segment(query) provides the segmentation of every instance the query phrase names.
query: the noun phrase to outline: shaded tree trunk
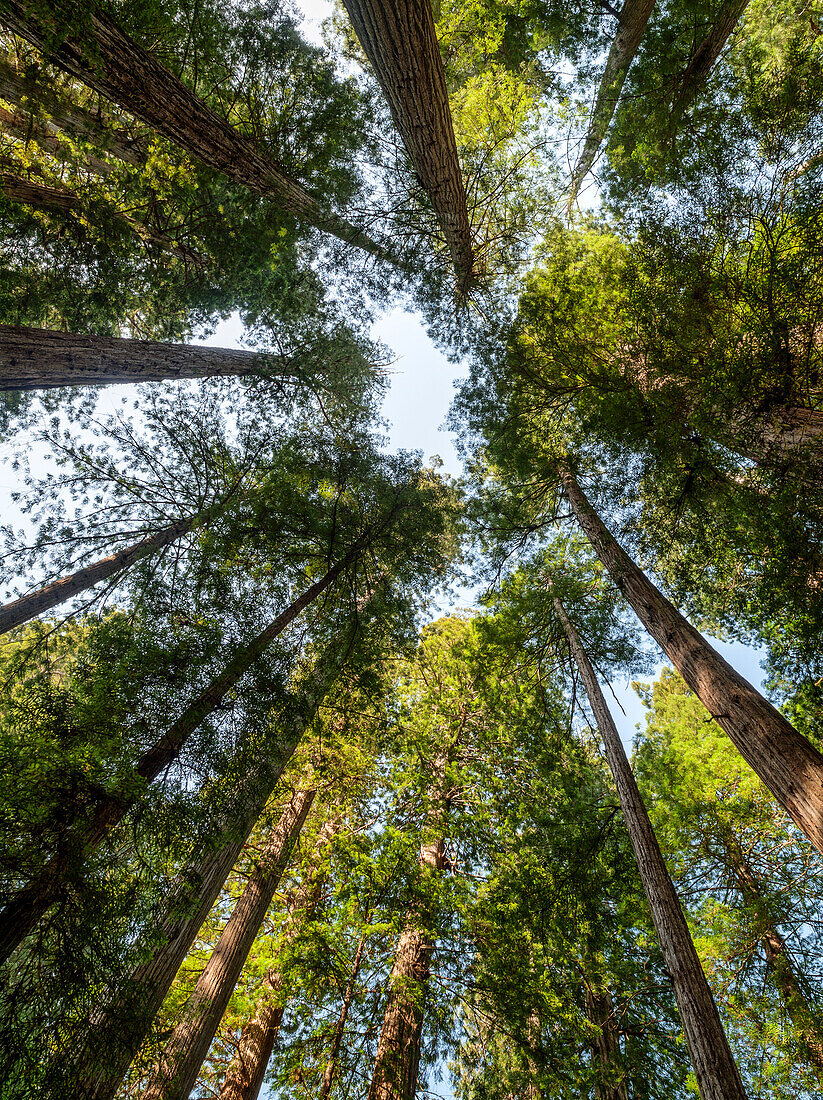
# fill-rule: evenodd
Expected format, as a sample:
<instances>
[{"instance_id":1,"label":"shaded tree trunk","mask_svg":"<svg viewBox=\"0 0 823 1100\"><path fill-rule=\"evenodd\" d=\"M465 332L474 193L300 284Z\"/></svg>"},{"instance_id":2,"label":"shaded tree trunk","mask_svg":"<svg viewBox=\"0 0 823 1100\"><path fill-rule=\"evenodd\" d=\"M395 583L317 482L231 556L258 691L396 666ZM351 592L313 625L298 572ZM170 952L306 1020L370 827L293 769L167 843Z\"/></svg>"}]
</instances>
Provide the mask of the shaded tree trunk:
<instances>
[{"instance_id":1,"label":"shaded tree trunk","mask_svg":"<svg viewBox=\"0 0 823 1100\"><path fill-rule=\"evenodd\" d=\"M164 1048L157 1071L142 1095L145 1100L187 1100L194 1085L246 960L265 918L315 796L315 789L296 793L266 845L259 864L248 878L246 886L223 930L184 1010L184 1015Z\"/></svg>"},{"instance_id":2,"label":"shaded tree trunk","mask_svg":"<svg viewBox=\"0 0 823 1100\"><path fill-rule=\"evenodd\" d=\"M689 686L798 827L819 850L823 852L823 756L789 722L717 653L650 581L613 538L589 502L566 461L561 464L561 479L568 499L580 525L615 584Z\"/></svg>"},{"instance_id":3,"label":"shaded tree trunk","mask_svg":"<svg viewBox=\"0 0 823 1100\"><path fill-rule=\"evenodd\" d=\"M24 326L0 325L0 390L30 390L62 386L115 384L221 376L242 376L271 373L287 376L299 373L287 357L249 351L93 335L83 335Z\"/></svg>"},{"instance_id":4,"label":"shaded tree trunk","mask_svg":"<svg viewBox=\"0 0 823 1100\"><path fill-rule=\"evenodd\" d=\"M671 978L702 1100L745 1100L746 1094L716 1007L693 943L676 893L662 857L657 840L613 720L591 664L574 627L558 598L554 595L553 604L583 682L603 740L607 760L613 775L621 807L668 972Z\"/></svg>"},{"instance_id":5,"label":"shaded tree trunk","mask_svg":"<svg viewBox=\"0 0 823 1100\"><path fill-rule=\"evenodd\" d=\"M693 102L710 74L730 36L748 6L749 0L726 0L721 6L716 19L709 32L691 56L675 94L673 105L670 114L670 129L675 130L683 114Z\"/></svg>"},{"instance_id":6,"label":"shaded tree trunk","mask_svg":"<svg viewBox=\"0 0 823 1100\"><path fill-rule=\"evenodd\" d=\"M0 176L0 187L4 196L11 201L25 205L44 212L66 214L79 208L79 197L73 192L65 188L46 185L7 171L1 171Z\"/></svg>"},{"instance_id":7,"label":"shaded tree trunk","mask_svg":"<svg viewBox=\"0 0 823 1100\"><path fill-rule=\"evenodd\" d=\"M63 162L71 162L71 158L65 146L56 135L54 128L21 109L12 112L0 106L0 128L10 136L24 142L26 146L32 141L56 160ZM83 158L83 162L88 171L100 176L107 176L112 172L112 166L94 155L86 153Z\"/></svg>"},{"instance_id":8,"label":"shaded tree trunk","mask_svg":"<svg viewBox=\"0 0 823 1100\"><path fill-rule=\"evenodd\" d=\"M466 290L473 276L474 258L465 190L459 161L444 72L429 0L342 0L360 42L374 70L418 179L430 199L451 254L461 290Z\"/></svg>"},{"instance_id":9,"label":"shaded tree trunk","mask_svg":"<svg viewBox=\"0 0 823 1100\"><path fill-rule=\"evenodd\" d=\"M65 133L81 138L130 165L140 167L145 163L146 151L124 130L112 129L100 113L70 102L65 98L55 93L48 80L40 74L34 77L27 73L21 73L5 59L0 58L0 98L17 107L30 110L33 103L46 111L54 125Z\"/></svg>"},{"instance_id":10,"label":"shaded tree trunk","mask_svg":"<svg viewBox=\"0 0 823 1100\"><path fill-rule=\"evenodd\" d=\"M616 35L611 45L591 116L582 152L573 171L568 204L570 208L576 199L583 181L591 169L611 122L629 69L638 49L653 9L655 0L623 0L618 20Z\"/></svg>"},{"instance_id":11,"label":"shaded tree trunk","mask_svg":"<svg viewBox=\"0 0 823 1100\"><path fill-rule=\"evenodd\" d=\"M275 966L268 971L256 1002L254 1014L242 1028L235 1057L227 1070L218 1095L218 1100L257 1100L282 1022L285 1009L283 1004L284 980L279 968ZM300 934L307 912L315 908L321 898L322 860L339 827L338 822L332 820L325 825L319 834L312 868L305 879L289 899L289 916L282 944L284 948L293 944Z\"/></svg>"},{"instance_id":12,"label":"shaded tree trunk","mask_svg":"<svg viewBox=\"0 0 823 1100\"><path fill-rule=\"evenodd\" d=\"M255 144L244 137L101 11L87 16L83 39L71 34L61 39L61 25L72 26L67 0L57 0L47 10L31 6L24 0L5 0L0 19L11 30L42 50L47 60L83 82L171 140L195 158L272 201L286 212L382 259L391 259L385 250L369 238L365 232L335 214L322 208L317 199L298 183L285 175Z\"/></svg>"},{"instance_id":13,"label":"shaded tree trunk","mask_svg":"<svg viewBox=\"0 0 823 1100\"><path fill-rule=\"evenodd\" d=\"M405 926L398 943L388 986L389 990L368 1100L413 1100L416 1095L425 1001L429 985L434 944L430 928L433 914L422 902L407 914ZM445 865L444 841L420 847L420 867L439 873Z\"/></svg>"},{"instance_id":14,"label":"shaded tree trunk","mask_svg":"<svg viewBox=\"0 0 823 1100\"><path fill-rule=\"evenodd\" d=\"M251 642L241 648L220 674L194 700L160 740L144 753L135 767L134 774L147 785L159 776L176 758L190 736L215 709L229 691L275 638L318 596L330 586L359 553L360 544L355 544L346 555L277 617ZM24 888L0 911L0 961L6 959L37 924L53 903L59 899L66 883L66 868L64 859L53 858L31 884ZM90 810L86 821L70 827L72 834L66 846L76 862L78 849L85 856L92 852L139 799L139 792L126 795L102 795Z\"/></svg>"},{"instance_id":15,"label":"shaded tree trunk","mask_svg":"<svg viewBox=\"0 0 823 1100\"><path fill-rule=\"evenodd\" d=\"M586 1016L599 1032L592 1042L592 1058L594 1063L602 1068L603 1078L610 1082L618 1081L618 1083L600 1083L595 1086L595 1100L629 1100L627 1089L623 1082L622 1059L620 1044L620 1033L617 1024L614 1005L610 994L593 965L584 976L584 997Z\"/></svg>"}]
</instances>

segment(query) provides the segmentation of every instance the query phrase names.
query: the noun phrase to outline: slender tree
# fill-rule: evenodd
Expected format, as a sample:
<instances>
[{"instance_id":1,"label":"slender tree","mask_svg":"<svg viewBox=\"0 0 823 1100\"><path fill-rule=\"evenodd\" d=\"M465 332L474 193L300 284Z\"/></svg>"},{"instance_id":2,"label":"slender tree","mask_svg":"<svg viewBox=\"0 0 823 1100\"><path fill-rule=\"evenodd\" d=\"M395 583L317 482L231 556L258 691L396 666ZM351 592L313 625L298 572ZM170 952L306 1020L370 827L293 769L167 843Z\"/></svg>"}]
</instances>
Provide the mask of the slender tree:
<instances>
[{"instance_id":1,"label":"slender tree","mask_svg":"<svg viewBox=\"0 0 823 1100\"><path fill-rule=\"evenodd\" d=\"M708 78L729 38L748 7L749 0L724 0L720 7L715 20L706 35L691 55L681 80L676 90L670 115L670 127L676 128L684 113L691 105Z\"/></svg>"},{"instance_id":2,"label":"slender tree","mask_svg":"<svg viewBox=\"0 0 823 1100\"><path fill-rule=\"evenodd\" d=\"M758 692L724 660L656 588L613 538L584 494L567 461L561 464L561 482L578 522L617 586L646 628L760 778L818 850L823 851L823 756Z\"/></svg>"},{"instance_id":3,"label":"slender tree","mask_svg":"<svg viewBox=\"0 0 823 1100\"><path fill-rule=\"evenodd\" d=\"M431 201L450 252L461 291L465 292L475 273L475 259L465 190L459 161L444 72L429 0L344 0L344 5L361 44L374 70L419 181Z\"/></svg>"},{"instance_id":4,"label":"slender tree","mask_svg":"<svg viewBox=\"0 0 823 1100\"><path fill-rule=\"evenodd\" d=\"M703 971L644 804L595 673L578 635L559 598L554 595L553 605L582 679L603 740L607 759L614 778L622 810L668 970L671 975L701 1097L705 1100L745 1100L746 1094L713 998Z\"/></svg>"}]
</instances>

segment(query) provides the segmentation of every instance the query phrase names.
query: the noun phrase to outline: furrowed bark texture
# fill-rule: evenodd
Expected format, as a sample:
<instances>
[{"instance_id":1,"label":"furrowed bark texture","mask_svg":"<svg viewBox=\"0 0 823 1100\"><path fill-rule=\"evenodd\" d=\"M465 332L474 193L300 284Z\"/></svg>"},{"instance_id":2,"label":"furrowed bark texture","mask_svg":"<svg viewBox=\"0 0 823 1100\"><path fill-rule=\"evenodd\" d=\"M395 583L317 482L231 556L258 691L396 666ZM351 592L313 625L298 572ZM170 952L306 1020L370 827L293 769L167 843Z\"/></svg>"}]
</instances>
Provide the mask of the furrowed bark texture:
<instances>
[{"instance_id":1,"label":"furrowed bark texture","mask_svg":"<svg viewBox=\"0 0 823 1100\"><path fill-rule=\"evenodd\" d=\"M51 18L45 17L42 7L30 8L24 0L5 0L0 15L4 25L42 50L47 60L83 82L177 144L194 157L272 201L286 212L382 259L390 259L385 250L354 225L326 209L297 182L284 175L265 154L230 125L102 12L88 16L83 38L70 34L60 40L60 25L70 25L68 4L63 0L51 4Z\"/></svg>"},{"instance_id":2,"label":"furrowed bark texture","mask_svg":"<svg viewBox=\"0 0 823 1100\"><path fill-rule=\"evenodd\" d=\"M250 950L259 932L315 797L314 789L296 793L266 845L259 864L248 879L247 884L220 936L184 1010L184 1016L175 1029L162 1054L157 1071L142 1095L145 1100L187 1100L194 1085Z\"/></svg>"},{"instance_id":3,"label":"furrowed bark texture","mask_svg":"<svg viewBox=\"0 0 823 1100\"><path fill-rule=\"evenodd\" d=\"M103 581L113 577L149 555L171 544L204 520L206 513L201 513L175 522L162 530L126 548L78 570L73 573L5 605L0 606L0 635L25 623Z\"/></svg>"},{"instance_id":4,"label":"furrowed bark texture","mask_svg":"<svg viewBox=\"0 0 823 1100\"><path fill-rule=\"evenodd\" d=\"M615 37L611 45L587 132L583 150L573 171L570 190L569 207L574 203L583 181L591 169L615 111L626 76L638 49L653 9L655 0L624 0L621 8Z\"/></svg>"},{"instance_id":5,"label":"furrowed bark texture","mask_svg":"<svg viewBox=\"0 0 823 1100\"><path fill-rule=\"evenodd\" d=\"M21 141L27 146L32 142L48 153L53 159L63 162L72 160L65 146L59 139L54 128L31 115L21 109L12 112L0 105L0 128L8 135ZM112 170L112 166L92 154L86 153L83 159L86 170L98 176L108 176Z\"/></svg>"},{"instance_id":6,"label":"furrowed bark texture","mask_svg":"<svg viewBox=\"0 0 823 1100\"><path fill-rule=\"evenodd\" d=\"M471 228L449 103L445 76L429 0L343 0L348 15L390 107L391 114L421 185L428 195L449 248L461 290L465 290L472 278L474 263Z\"/></svg>"},{"instance_id":7,"label":"furrowed bark texture","mask_svg":"<svg viewBox=\"0 0 823 1100\"><path fill-rule=\"evenodd\" d=\"M561 467L561 479L568 499L580 525L615 584L689 686L784 809L819 851L823 852L823 757L768 701L735 671L649 580L614 539L592 507L567 463Z\"/></svg>"},{"instance_id":8,"label":"furrowed bark texture","mask_svg":"<svg viewBox=\"0 0 823 1100\"><path fill-rule=\"evenodd\" d=\"M285 1010L283 1003L284 985L283 975L275 964L267 973L258 997L254 1014L242 1028L236 1054L226 1073L218 1095L218 1100L257 1100L274 1047ZM288 916L282 942L283 949L292 945L300 934L307 916L320 901L323 872L322 864L329 846L339 828L339 821L332 819L323 826L318 837L311 869L304 880L288 900Z\"/></svg>"},{"instance_id":9,"label":"furrowed bark texture","mask_svg":"<svg viewBox=\"0 0 823 1100\"><path fill-rule=\"evenodd\" d=\"M0 175L0 187L4 196L11 201L50 213L56 212L62 214L68 213L78 208L80 200L75 193L67 189L45 185L4 170Z\"/></svg>"},{"instance_id":10,"label":"furrowed bark texture","mask_svg":"<svg viewBox=\"0 0 823 1100\"><path fill-rule=\"evenodd\" d=\"M719 1016L649 818L613 720L591 664L574 627L558 598L553 597L554 607L582 679L603 740L607 760L613 775L620 803L666 965L672 980L676 998L702 1100L746 1100L746 1095Z\"/></svg>"},{"instance_id":11,"label":"furrowed bark texture","mask_svg":"<svg viewBox=\"0 0 823 1100\"><path fill-rule=\"evenodd\" d=\"M319 580L311 586L250 643L241 648L219 676L208 685L160 740L142 755L135 768L135 775L143 779L147 785L159 776L176 758L190 736L218 705L229 691L275 638L316 598L333 583L360 550L356 545ZM37 924L65 888L65 869L54 860L0 912L0 961L6 959ZM75 846L87 855L96 849L112 829L138 800L137 793L126 796L109 795L101 797L91 814L90 820L78 827Z\"/></svg>"},{"instance_id":12,"label":"furrowed bark texture","mask_svg":"<svg viewBox=\"0 0 823 1100\"><path fill-rule=\"evenodd\" d=\"M223 376L241 376L272 371L285 375L295 374L295 370L285 358L249 351L206 347L94 335L83 335L23 326L0 325L0 390L27 390L76 385L96 385Z\"/></svg>"},{"instance_id":13,"label":"furrowed bark texture","mask_svg":"<svg viewBox=\"0 0 823 1100\"><path fill-rule=\"evenodd\" d=\"M70 102L53 91L48 80L40 73L34 77L21 73L4 59L0 58L0 98L29 112L34 105L46 112L54 126L66 133L84 139L102 151L110 153L118 159L133 166L142 166L145 162L145 152L125 130L112 130L100 114Z\"/></svg>"},{"instance_id":14,"label":"furrowed bark texture","mask_svg":"<svg viewBox=\"0 0 823 1100\"><path fill-rule=\"evenodd\" d=\"M749 0L729 0L721 6L716 20L709 32L691 56L678 88L670 115L670 126L675 129L686 109L691 105L710 74L731 34L747 8Z\"/></svg>"},{"instance_id":15,"label":"furrowed bark texture","mask_svg":"<svg viewBox=\"0 0 823 1100\"><path fill-rule=\"evenodd\" d=\"M66 1060L61 1060L57 1072L62 1083L75 1085L76 1094L87 1100L113 1100L174 979L284 769L344 664L341 646L333 643L318 665L308 689L306 706L295 716L275 754L264 760L256 759L227 810L205 855L190 860L168 905L168 914L162 922L159 940L151 949L150 957L133 971L128 980L114 993L96 1019L71 1064L72 1077L67 1076Z\"/></svg>"},{"instance_id":16,"label":"furrowed bark texture","mask_svg":"<svg viewBox=\"0 0 823 1100\"><path fill-rule=\"evenodd\" d=\"M405 927L399 939L389 983L389 990L368 1100L413 1100L416 1095L425 1000L428 992L434 943L430 930L431 915L424 906L418 906L407 915ZM420 866L438 872L443 870L445 859L444 841L421 847Z\"/></svg>"}]
</instances>

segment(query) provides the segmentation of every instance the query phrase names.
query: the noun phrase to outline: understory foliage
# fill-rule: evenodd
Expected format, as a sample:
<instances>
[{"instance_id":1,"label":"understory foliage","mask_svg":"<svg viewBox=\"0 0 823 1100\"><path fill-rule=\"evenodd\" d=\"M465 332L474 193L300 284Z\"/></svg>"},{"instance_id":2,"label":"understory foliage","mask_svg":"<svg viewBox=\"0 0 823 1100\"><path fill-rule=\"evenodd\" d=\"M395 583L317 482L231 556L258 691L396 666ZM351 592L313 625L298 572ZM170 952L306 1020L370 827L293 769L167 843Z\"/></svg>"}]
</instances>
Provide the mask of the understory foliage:
<instances>
[{"instance_id":1,"label":"understory foliage","mask_svg":"<svg viewBox=\"0 0 823 1100\"><path fill-rule=\"evenodd\" d=\"M823 10L807 0L585 0L341 0L311 35L291 0L6 0L0 4L0 424L7 496L0 541L0 1097L4 1100L403 1100L448 1094L464 1100L805 1100L823 1096L823 731ZM463 373L448 417L463 467L391 447L381 411L399 352L373 338L373 323L403 309ZM654 891L657 845L709 998L686 997ZM608 718L630 680L646 709L624 766ZM749 688L712 648L717 640L755 648L766 686ZM722 1085L707 1085L696 1041L710 1029L729 1044ZM397 72L397 33L421 65Z\"/></svg>"}]
</instances>

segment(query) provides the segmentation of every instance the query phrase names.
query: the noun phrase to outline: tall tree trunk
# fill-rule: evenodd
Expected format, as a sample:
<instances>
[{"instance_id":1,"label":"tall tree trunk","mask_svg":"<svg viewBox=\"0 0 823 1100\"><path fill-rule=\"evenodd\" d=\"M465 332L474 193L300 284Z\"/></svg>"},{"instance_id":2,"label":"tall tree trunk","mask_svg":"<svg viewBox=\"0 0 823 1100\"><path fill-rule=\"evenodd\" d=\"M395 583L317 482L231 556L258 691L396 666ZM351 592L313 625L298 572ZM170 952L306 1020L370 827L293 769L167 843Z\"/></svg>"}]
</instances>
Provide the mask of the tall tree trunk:
<instances>
[{"instance_id":1,"label":"tall tree trunk","mask_svg":"<svg viewBox=\"0 0 823 1100\"><path fill-rule=\"evenodd\" d=\"M315 790L297 792L266 845L259 864L249 877L245 888L223 930L184 1010L184 1015L165 1046L156 1072L142 1095L144 1100L188 1100L244 964L262 925L315 796Z\"/></svg>"},{"instance_id":2,"label":"tall tree trunk","mask_svg":"<svg viewBox=\"0 0 823 1100\"><path fill-rule=\"evenodd\" d=\"M745 12L750 0L724 0L717 14L716 19L709 32L691 56L676 91L669 121L672 131L677 127L686 109L691 105L711 72L732 32Z\"/></svg>"},{"instance_id":3,"label":"tall tree trunk","mask_svg":"<svg viewBox=\"0 0 823 1100\"><path fill-rule=\"evenodd\" d=\"M114 384L220 376L240 376L271 373L283 376L297 375L298 371L288 357L258 352L93 335L83 335L24 326L0 325L0 390L30 390L62 386Z\"/></svg>"},{"instance_id":4,"label":"tall tree trunk","mask_svg":"<svg viewBox=\"0 0 823 1100\"><path fill-rule=\"evenodd\" d=\"M47 78L38 73L34 78L30 73L21 73L5 59L0 58L0 98L17 107L30 111L33 104L45 111L54 125L65 133L85 140L122 161L138 168L145 164L146 152L125 130L117 130L110 127L100 113L73 103L55 92Z\"/></svg>"},{"instance_id":5,"label":"tall tree trunk","mask_svg":"<svg viewBox=\"0 0 823 1100\"><path fill-rule=\"evenodd\" d=\"M675 994L702 1100L745 1100L746 1094L716 1007L693 943L676 893L662 857L659 846L616 728L591 664L574 627L558 598L553 596L554 607L582 679L603 740L607 760L614 779L621 807L668 972L672 979Z\"/></svg>"},{"instance_id":6,"label":"tall tree trunk","mask_svg":"<svg viewBox=\"0 0 823 1100\"><path fill-rule=\"evenodd\" d=\"M434 944L430 928L433 915L422 902L409 912L398 943L388 986L389 990L368 1100L413 1100L416 1095L425 1000L428 992ZM422 846L420 852L420 868L439 873L445 865L445 847L442 839L433 844Z\"/></svg>"},{"instance_id":7,"label":"tall tree trunk","mask_svg":"<svg viewBox=\"0 0 823 1100\"><path fill-rule=\"evenodd\" d=\"M591 116L583 150L573 170L568 204L570 209L576 199L583 181L591 169L614 114L629 69L638 49L653 9L655 0L623 0L618 20L616 35L611 45Z\"/></svg>"},{"instance_id":8,"label":"tall tree trunk","mask_svg":"<svg viewBox=\"0 0 823 1100\"><path fill-rule=\"evenodd\" d=\"M99 560L16 600L0 606L0 635L10 631L96 585L125 571L137 562L173 543L195 527L208 521L217 509L211 508L180 520L126 548Z\"/></svg>"},{"instance_id":9,"label":"tall tree trunk","mask_svg":"<svg viewBox=\"0 0 823 1100\"><path fill-rule=\"evenodd\" d=\"M360 938L352 964L351 973L344 992L340 1012L335 1027L321 1087L317 1100L328 1100L335 1077L341 1047L349 1011L352 1003L366 940L365 933ZM225 1100L222 1096L218 1100Z\"/></svg>"},{"instance_id":10,"label":"tall tree trunk","mask_svg":"<svg viewBox=\"0 0 823 1100\"><path fill-rule=\"evenodd\" d=\"M773 706L717 653L650 581L613 538L589 502L566 461L561 464L561 479L568 499L580 525L615 584L690 687L798 827L823 853L823 756Z\"/></svg>"},{"instance_id":11,"label":"tall tree trunk","mask_svg":"<svg viewBox=\"0 0 823 1100\"><path fill-rule=\"evenodd\" d=\"M167 915L160 923L160 936L153 936L148 959L136 967L126 982L121 983L95 1018L83 1040L73 1045L71 1062L62 1058L54 1073L70 1092L71 1087L86 1100L113 1100L174 979L284 769L346 660L346 646L332 641L316 667L305 690L305 702L291 718L289 727L282 731L276 752L265 758L255 756L242 783L218 823L212 840L203 842L205 853L188 861L167 906Z\"/></svg>"},{"instance_id":12,"label":"tall tree trunk","mask_svg":"<svg viewBox=\"0 0 823 1100\"><path fill-rule=\"evenodd\" d=\"M386 250L369 238L366 233L332 212L323 209L316 198L285 174L257 147L212 110L178 78L124 32L102 10L88 16L84 25L84 39L72 34L62 38L61 27L73 25L68 0L55 0L48 10L31 6L26 0L5 0L0 18L8 28L41 49L48 61L80 80L174 142L197 159L270 200L290 214L380 258L391 259Z\"/></svg>"},{"instance_id":13,"label":"tall tree trunk","mask_svg":"<svg viewBox=\"0 0 823 1100\"><path fill-rule=\"evenodd\" d=\"M176 758L190 736L220 703L226 694L279 634L334 581L359 553L362 544L355 544L346 555L277 617L253 641L242 647L224 669L196 698L159 741L143 754L133 773L147 785L159 776ZM58 900L66 882L65 861L54 858L36 878L5 906L0 915L0 961L5 960L37 924L53 903ZM90 810L86 820L70 827L72 835L68 846L76 862L78 850L88 856L139 799L139 792L126 795L103 795Z\"/></svg>"},{"instance_id":14,"label":"tall tree trunk","mask_svg":"<svg viewBox=\"0 0 823 1100\"><path fill-rule=\"evenodd\" d=\"M32 141L56 160L62 162L73 161L66 147L57 136L53 127L21 109L11 112L0 105L0 127L6 134L23 142L27 146ZM82 159L87 170L98 176L108 176L112 170L112 166L94 155L86 153Z\"/></svg>"},{"instance_id":15,"label":"tall tree trunk","mask_svg":"<svg viewBox=\"0 0 823 1100\"><path fill-rule=\"evenodd\" d=\"M461 290L466 290L473 276L474 258L465 190L459 161L444 72L429 0L343 0L356 34L374 70L418 179L430 199L451 254Z\"/></svg>"},{"instance_id":16,"label":"tall tree trunk","mask_svg":"<svg viewBox=\"0 0 823 1100\"><path fill-rule=\"evenodd\" d=\"M599 1030L592 1042L592 1056L594 1064L601 1066L603 1076L610 1084L598 1083L595 1087L595 1100L629 1100L627 1089L623 1080L622 1059L619 1038L620 1033L616 1022L614 1005L608 990L603 983L594 961L584 977L584 992L585 1012L590 1022Z\"/></svg>"},{"instance_id":17,"label":"tall tree trunk","mask_svg":"<svg viewBox=\"0 0 823 1100\"><path fill-rule=\"evenodd\" d=\"M276 964L267 973L256 1002L254 1014L242 1028L235 1056L227 1070L218 1095L218 1100L257 1100L274 1047L284 1014L283 998L284 982L280 968ZM300 934L307 912L314 909L320 900L323 873L322 865L326 852L339 827L339 822L333 819L326 823L319 834L311 869L299 887L289 899L289 912L282 948L292 945Z\"/></svg>"}]
</instances>

